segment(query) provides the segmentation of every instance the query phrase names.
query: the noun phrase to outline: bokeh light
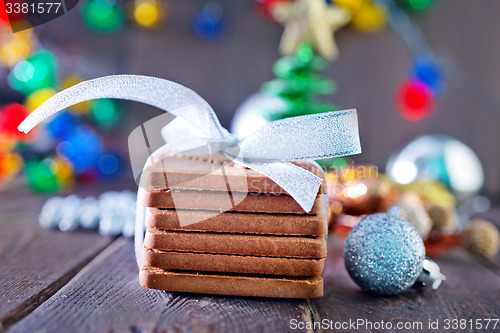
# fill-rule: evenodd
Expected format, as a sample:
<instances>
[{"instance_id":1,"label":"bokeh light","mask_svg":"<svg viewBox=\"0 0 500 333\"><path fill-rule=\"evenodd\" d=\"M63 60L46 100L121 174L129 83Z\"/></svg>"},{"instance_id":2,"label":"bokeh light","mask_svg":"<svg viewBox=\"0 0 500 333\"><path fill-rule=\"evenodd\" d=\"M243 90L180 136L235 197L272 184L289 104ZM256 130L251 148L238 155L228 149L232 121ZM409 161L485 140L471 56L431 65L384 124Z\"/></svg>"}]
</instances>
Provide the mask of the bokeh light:
<instances>
[{"instance_id":1,"label":"bokeh light","mask_svg":"<svg viewBox=\"0 0 500 333\"><path fill-rule=\"evenodd\" d=\"M32 112L37 108L43 103L51 97L56 94L56 90L52 88L44 88L35 91L28 96L25 102L25 106L28 112Z\"/></svg>"},{"instance_id":2,"label":"bokeh light","mask_svg":"<svg viewBox=\"0 0 500 333\"><path fill-rule=\"evenodd\" d=\"M39 89L50 87L54 87L56 84L56 75L55 71L57 67L56 58L52 53L46 50L40 50L29 57L25 60L20 62L15 65L8 78L10 85L15 89L27 95Z\"/></svg>"},{"instance_id":3,"label":"bokeh light","mask_svg":"<svg viewBox=\"0 0 500 333\"><path fill-rule=\"evenodd\" d=\"M84 21L88 27L98 32L107 33L118 31L123 25L125 17L123 10L115 1L107 0L88 0L83 5L81 11Z\"/></svg>"},{"instance_id":4,"label":"bokeh light","mask_svg":"<svg viewBox=\"0 0 500 333\"><path fill-rule=\"evenodd\" d=\"M56 192L60 190L60 186L55 175L54 174L51 169L51 161L49 158L44 160L30 160L26 162L25 169L25 174L28 181L28 185L35 191L45 193L52 193Z\"/></svg>"},{"instance_id":5,"label":"bokeh light","mask_svg":"<svg viewBox=\"0 0 500 333\"><path fill-rule=\"evenodd\" d=\"M209 2L196 17L193 24L193 28L195 35L202 39L212 39L218 37L222 34L223 30L223 10L221 6L217 3L213 2Z\"/></svg>"},{"instance_id":6,"label":"bokeh light","mask_svg":"<svg viewBox=\"0 0 500 333\"><path fill-rule=\"evenodd\" d=\"M13 103L8 105L4 107L0 110L0 135L9 137L15 140L27 140L29 137L18 131L17 128L21 122L25 119L28 114L24 106L20 104Z\"/></svg>"},{"instance_id":7,"label":"bokeh light","mask_svg":"<svg viewBox=\"0 0 500 333\"><path fill-rule=\"evenodd\" d=\"M135 2L133 15L136 22L139 26L146 28L152 28L157 26L162 16L161 8L157 0L136 0Z\"/></svg>"},{"instance_id":8,"label":"bokeh light","mask_svg":"<svg viewBox=\"0 0 500 333\"><path fill-rule=\"evenodd\" d=\"M105 130L109 130L114 128L117 124L120 118L120 111L118 103L116 101L109 99L99 99L91 102L91 114L93 119L96 123L98 127Z\"/></svg>"},{"instance_id":9,"label":"bokeh light","mask_svg":"<svg viewBox=\"0 0 500 333\"><path fill-rule=\"evenodd\" d=\"M115 155L110 153L107 153L102 155L99 159L98 164L98 169L100 173L106 176L110 176L116 174L119 168L119 160Z\"/></svg>"},{"instance_id":10,"label":"bokeh light","mask_svg":"<svg viewBox=\"0 0 500 333\"><path fill-rule=\"evenodd\" d=\"M371 2L362 6L357 10L353 14L351 23L353 28L359 32L368 33L375 33L383 29L387 24L388 19L388 15L384 6L380 4Z\"/></svg>"},{"instance_id":11,"label":"bokeh light","mask_svg":"<svg viewBox=\"0 0 500 333\"><path fill-rule=\"evenodd\" d=\"M433 5L437 1L435 0L398 0L398 4L399 4L404 8L411 11L422 11L427 9Z\"/></svg>"},{"instance_id":12,"label":"bokeh light","mask_svg":"<svg viewBox=\"0 0 500 333\"><path fill-rule=\"evenodd\" d=\"M444 91L445 85L444 76L440 68L436 62L429 57L418 57L415 61L412 67L412 75L414 79L419 81L427 85L436 95L440 95Z\"/></svg>"},{"instance_id":13,"label":"bokeh light","mask_svg":"<svg viewBox=\"0 0 500 333\"><path fill-rule=\"evenodd\" d=\"M423 83L416 81L411 81L403 84L399 89L397 95L397 103L400 114L406 119L410 121L418 121L433 112L435 103L434 102L434 97L432 91Z\"/></svg>"}]
</instances>

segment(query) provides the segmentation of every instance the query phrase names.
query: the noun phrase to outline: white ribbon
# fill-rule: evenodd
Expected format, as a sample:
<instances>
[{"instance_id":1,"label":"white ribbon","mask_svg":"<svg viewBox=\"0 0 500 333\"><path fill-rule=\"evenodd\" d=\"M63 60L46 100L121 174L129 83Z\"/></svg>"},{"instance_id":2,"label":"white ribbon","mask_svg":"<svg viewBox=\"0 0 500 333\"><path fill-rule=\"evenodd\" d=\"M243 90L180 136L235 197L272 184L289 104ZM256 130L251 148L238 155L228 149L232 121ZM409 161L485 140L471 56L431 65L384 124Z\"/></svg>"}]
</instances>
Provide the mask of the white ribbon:
<instances>
[{"instance_id":1,"label":"white ribbon","mask_svg":"<svg viewBox=\"0 0 500 333\"><path fill-rule=\"evenodd\" d=\"M220 150L235 162L265 175L286 191L307 212L312 210L322 179L310 172L287 162L292 161L331 158L361 153L358 130L356 109L294 117L272 122L245 138L237 138L222 127L214 111L206 101L193 91L179 84L159 78L134 75L117 75L103 77L83 82L54 95L28 116L17 128L21 131L27 133L40 122L59 111L84 101L102 98L112 98L136 101L155 106L178 117L162 130L162 135L170 142L170 138L175 138L176 142L185 142L188 148L190 140L202 140L207 143L220 143ZM231 152L224 149L224 143L236 144L240 148L238 156L230 156ZM166 145L164 149L170 149L173 145ZM178 144L176 149L182 149Z\"/></svg>"}]
</instances>

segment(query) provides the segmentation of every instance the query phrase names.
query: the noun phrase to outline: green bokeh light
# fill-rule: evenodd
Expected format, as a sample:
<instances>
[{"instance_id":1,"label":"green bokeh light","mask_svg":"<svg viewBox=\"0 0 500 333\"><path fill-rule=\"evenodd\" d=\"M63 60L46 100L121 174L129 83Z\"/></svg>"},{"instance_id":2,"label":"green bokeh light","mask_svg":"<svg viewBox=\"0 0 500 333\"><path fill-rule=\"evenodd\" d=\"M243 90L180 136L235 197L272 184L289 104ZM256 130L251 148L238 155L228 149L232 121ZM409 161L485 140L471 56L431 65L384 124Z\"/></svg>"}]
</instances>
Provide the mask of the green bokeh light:
<instances>
[{"instance_id":1,"label":"green bokeh light","mask_svg":"<svg viewBox=\"0 0 500 333\"><path fill-rule=\"evenodd\" d=\"M287 104L280 109L265 113L265 117L272 121L289 117L332 111L338 110L338 106L327 102L322 102L318 97L331 95L336 89L336 83L328 77L321 76L317 72L326 69L328 63L322 58L315 55L312 47L307 44L302 44L299 48L294 56L287 56L280 59L274 64L273 71L276 78L263 84L260 90L265 94L278 97Z\"/></svg>"},{"instance_id":2,"label":"green bokeh light","mask_svg":"<svg viewBox=\"0 0 500 333\"><path fill-rule=\"evenodd\" d=\"M24 61L22 61L16 64L9 75L8 80L13 88L27 95L39 89L50 87L55 87L56 83L56 72L57 65L55 57L52 53L46 50L41 50L31 56Z\"/></svg>"},{"instance_id":3,"label":"green bokeh light","mask_svg":"<svg viewBox=\"0 0 500 333\"><path fill-rule=\"evenodd\" d=\"M125 15L123 11L115 2L108 0L89 0L83 4L81 12L84 22L92 29L96 31L105 33L114 32L120 29L124 23Z\"/></svg>"},{"instance_id":4,"label":"green bokeh light","mask_svg":"<svg viewBox=\"0 0 500 333\"><path fill-rule=\"evenodd\" d=\"M300 47L296 54L296 56L297 60L302 62L305 64L310 63L314 58L315 57L313 49L310 45L304 45Z\"/></svg>"},{"instance_id":5,"label":"green bokeh light","mask_svg":"<svg viewBox=\"0 0 500 333\"><path fill-rule=\"evenodd\" d=\"M398 3L404 8L411 11L420 11L425 10L432 6L436 1L437 0L399 0Z\"/></svg>"},{"instance_id":6,"label":"green bokeh light","mask_svg":"<svg viewBox=\"0 0 500 333\"><path fill-rule=\"evenodd\" d=\"M26 162L25 171L29 186L35 191L45 193L52 193L57 192L60 188L60 186L55 175L52 172L48 161L39 161L33 160Z\"/></svg>"},{"instance_id":7,"label":"green bokeh light","mask_svg":"<svg viewBox=\"0 0 500 333\"><path fill-rule=\"evenodd\" d=\"M336 158L332 161L331 166L331 168L335 170L340 170L346 168L348 164L346 160L347 159L341 158Z\"/></svg>"},{"instance_id":8,"label":"green bokeh light","mask_svg":"<svg viewBox=\"0 0 500 333\"><path fill-rule=\"evenodd\" d=\"M120 117L121 111L117 102L113 100L109 99L100 99L92 101L91 107L91 117L101 129L107 130L111 130L118 124Z\"/></svg>"}]
</instances>

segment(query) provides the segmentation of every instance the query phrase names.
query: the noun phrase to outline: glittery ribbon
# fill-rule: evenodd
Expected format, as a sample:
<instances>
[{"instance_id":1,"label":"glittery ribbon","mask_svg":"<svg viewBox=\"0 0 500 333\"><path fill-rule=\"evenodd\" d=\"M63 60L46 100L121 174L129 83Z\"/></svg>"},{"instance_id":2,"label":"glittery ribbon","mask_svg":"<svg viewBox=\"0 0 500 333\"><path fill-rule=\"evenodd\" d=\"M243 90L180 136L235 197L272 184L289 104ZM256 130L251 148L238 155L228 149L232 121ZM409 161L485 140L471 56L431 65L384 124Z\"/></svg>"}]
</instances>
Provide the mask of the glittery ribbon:
<instances>
[{"instance_id":1,"label":"glittery ribbon","mask_svg":"<svg viewBox=\"0 0 500 333\"><path fill-rule=\"evenodd\" d=\"M17 128L21 131L27 133L40 122L59 111L84 101L102 98L110 98L130 100L140 102L154 106L170 113L178 117L162 130L162 135L169 141L172 137L178 142L185 142L189 147L189 140L201 139L208 143L223 143L218 145L220 152L225 154L235 162L265 175L290 194L306 212L311 211L322 180L313 173L287 162L292 161L330 158L361 153L356 110L349 110L309 115L289 118L272 122L245 138L237 138L222 127L214 111L206 101L193 91L179 84L159 78L134 75L115 75L86 81L69 88L53 96L28 116ZM238 155L234 156L224 143L235 145L239 147ZM167 144L163 149L171 149L172 145Z\"/></svg>"}]
</instances>

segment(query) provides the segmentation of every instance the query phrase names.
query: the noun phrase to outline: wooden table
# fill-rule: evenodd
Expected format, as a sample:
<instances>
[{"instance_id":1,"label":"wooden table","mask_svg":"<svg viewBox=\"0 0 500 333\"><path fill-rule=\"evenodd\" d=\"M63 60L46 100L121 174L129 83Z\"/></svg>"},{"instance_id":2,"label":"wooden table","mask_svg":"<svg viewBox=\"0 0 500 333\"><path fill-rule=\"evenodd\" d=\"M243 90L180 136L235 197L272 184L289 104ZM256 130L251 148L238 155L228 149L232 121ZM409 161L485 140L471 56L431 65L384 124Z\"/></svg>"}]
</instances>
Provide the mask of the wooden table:
<instances>
[{"instance_id":1,"label":"wooden table","mask_svg":"<svg viewBox=\"0 0 500 333\"><path fill-rule=\"evenodd\" d=\"M103 237L94 232L67 232L43 230L36 225L36 216L46 198L31 193L26 189L19 189L0 195L0 331L17 332L191 332L279 332L304 327L301 331L324 332L326 327L306 328L314 323L323 322L333 326L360 320L371 322L358 327L362 331L378 331L376 325L393 325L394 332L398 322L408 325L422 325L427 331L429 322L439 320L439 328L443 331L446 319L489 319L500 318L500 281L500 255L490 261L477 260L460 251L453 251L434 259L439 263L447 279L436 292L409 290L395 297L376 297L365 294L349 278L343 264L341 240L330 237L328 258L324 272L325 294L322 298L303 300L272 299L216 296L174 293L146 289L139 285L132 240L124 238ZM102 192L103 185L79 190L79 195ZM499 222L500 212L491 211L489 216ZM487 330L500 332L500 322L495 330Z\"/></svg>"}]
</instances>

